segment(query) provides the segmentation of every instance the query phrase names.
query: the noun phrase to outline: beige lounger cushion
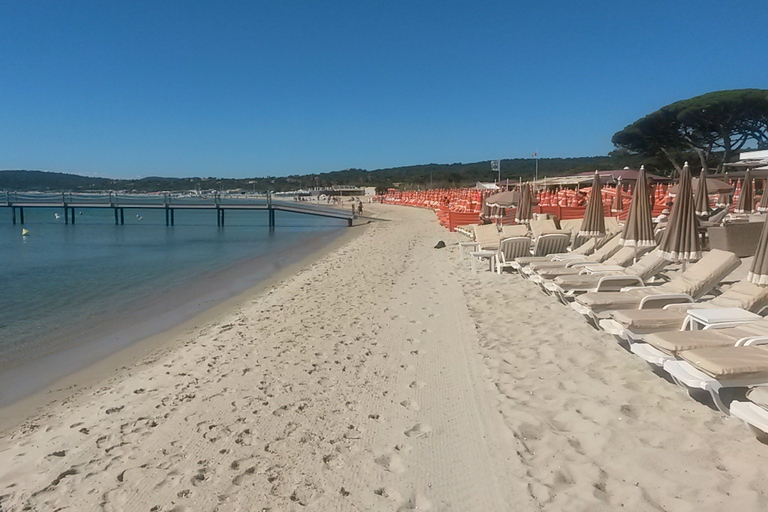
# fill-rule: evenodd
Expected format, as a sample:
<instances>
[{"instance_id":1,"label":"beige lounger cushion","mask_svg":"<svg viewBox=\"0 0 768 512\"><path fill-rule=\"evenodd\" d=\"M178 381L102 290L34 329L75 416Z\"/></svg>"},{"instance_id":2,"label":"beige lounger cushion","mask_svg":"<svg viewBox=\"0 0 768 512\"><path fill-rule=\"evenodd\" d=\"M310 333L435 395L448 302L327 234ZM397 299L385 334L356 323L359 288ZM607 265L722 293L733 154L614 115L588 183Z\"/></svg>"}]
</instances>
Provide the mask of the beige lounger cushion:
<instances>
[{"instance_id":1,"label":"beige lounger cushion","mask_svg":"<svg viewBox=\"0 0 768 512\"><path fill-rule=\"evenodd\" d=\"M613 311L611 315L613 319L624 327L636 334L643 334L651 332L680 329L687 315L685 311L681 311L677 309L629 309Z\"/></svg>"},{"instance_id":2,"label":"beige lounger cushion","mask_svg":"<svg viewBox=\"0 0 768 512\"><path fill-rule=\"evenodd\" d=\"M651 254L647 254L634 264L627 268L622 272L613 272L606 274L566 275L554 278L554 282L564 291L571 290L588 290L596 288L601 278L606 275L619 275L636 276L645 281L657 274L668 264L668 261L660 257L655 251Z\"/></svg>"},{"instance_id":3,"label":"beige lounger cushion","mask_svg":"<svg viewBox=\"0 0 768 512\"><path fill-rule=\"evenodd\" d=\"M539 220L531 220L529 224L530 224L530 229L532 233L534 238L536 238L541 235L545 233L554 233L559 231L553 219L541 219Z\"/></svg>"},{"instance_id":4,"label":"beige lounger cushion","mask_svg":"<svg viewBox=\"0 0 768 512\"><path fill-rule=\"evenodd\" d=\"M740 260L736 255L730 252L713 249L707 253L695 264L689 266L686 270L664 285L667 293L680 293L695 296L698 289L711 289L729 273L740 265Z\"/></svg>"},{"instance_id":5,"label":"beige lounger cushion","mask_svg":"<svg viewBox=\"0 0 768 512\"><path fill-rule=\"evenodd\" d=\"M649 334L643 337L645 342L666 353L676 356L683 351L701 348L725 346L732 346L742 338L768 335L768 321L761 320L752 323L730 328L693 331L666 331Z\"/></svg>"},{"instance_id":6,"label":"beige lounger cushion","mask_svg":"<svg viewBox=\"0 0 768 512\"><path fill-rule=\"evenodd\" d=\"M656 309L644 310L631 309L627 310L617 310L612 313L612 318L626 328L637 334L641 334L665 330L679 329L684 321L688 311L692 308L740 308L751 311L758 311L765 305L768 298L768 287L755 285L743 279L732 286L721 295L707 302L693 305L682 304L670 306L670 309L660 310Z\"/></svg>"},{"instance_id":7,"label":"beige lounger cushion","mask_svg":"<svg viewBox=\"0 0 768 512\"><path fill-rule=\"evenodd\" d=\"M621 248L619 244L619 239L615 237L590 256L586 256L583 261L587 261L595 263L600 263L611 257L614 254ZM541 270L550 269L563 268L567 265L569 261L542 261L540 262L531 262L529 268L539 274Z\"/></svg>"},{"instance_id":8,"label":"beige lounger cushion","mask_svg":"<svg viewBox=\"0 0 768 512\"><path fill-rule=\"evenodd\" d=\"M500 239L500 235L497 227L494 224L478 225L474 231L475 240L481 249L493 250L498 249Z\"/></svg>"},{"instance_id":9,"label":"beige lounger cushion","mask_svg":"<svg viewBox=\"0 0 768 512\"><path fill-rule=\"evenodd\" d=\"M589 292L577 298L577 302L589 308L596 314L611 310L628 309L637 308L644 297L652 295L671 294L687 294L697 299L701 294L712 289L725 276L740 265L740 260L732 253L715 249L707 253L697 262L669 282L657 287L651 287L635 289L624 292Z\"/></svg>"},{"instance_id":10,"label":"beige lounger cushion","mask_svg":"<svg viewBox=\"0 0 768 512\"><path fill-rule=\"evenodd\" d=\"M757 312L768 304L768 286L762 286L754 284L746 280L741 280L734 284L720 296L714 298L710 303L714 306L722 308L732 307L746 309L755 312Z\"/></svg>"},{"instance_id":11,"label":"beige lounger cushion","mask_svg":"<svg viewBox=\"0 0 768 512\"><path fill-rule=\"evenodd\" d=\"M679 356L704 373L719 381L750 379L761 380L768 378L768 349L761 346L745 346L743 347L719 347L695 349L681 352Z\"/></svg>"},{"instance_id":12,"label":"beige lounger cushion","mask_svg":"<svg viewBox=\"0 0 768 512\"><path fill-rule=\"evenodd\" d=\"M527 236L528 234L528 229L526 225L522 224L512 225L502 226L501 233L501 238L507 238Z\"/></svg>"},{"instance_id":13,"label":"beige lounger cushion","mask_svg":"<svg viewBox=\"0 0 768 512\"><path fill-rule=\"evenodd\" d=\"M578 267L564 268L566 267L550 267L552 268L542 267L540 271L534 268L532 263L532 267L539 276L545 279L554 279L561 276L569 276L578 275L582 269ZM623 266L633 259L634 255L634 248L626 247L622 247L609 258L601 263L605 265L614 265ZM593 264L600 265L598 262ZM583 261L589 260L589 258Z\"/></svg>"}]
</instances>

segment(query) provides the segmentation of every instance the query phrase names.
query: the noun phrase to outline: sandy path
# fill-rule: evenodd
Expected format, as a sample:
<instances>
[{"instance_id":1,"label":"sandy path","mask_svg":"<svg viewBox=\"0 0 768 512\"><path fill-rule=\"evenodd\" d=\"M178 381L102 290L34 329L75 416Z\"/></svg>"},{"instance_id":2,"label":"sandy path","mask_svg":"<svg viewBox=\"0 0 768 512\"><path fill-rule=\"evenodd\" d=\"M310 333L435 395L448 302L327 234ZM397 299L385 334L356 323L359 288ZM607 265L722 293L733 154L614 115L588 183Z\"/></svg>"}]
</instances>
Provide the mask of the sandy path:
<instances>
[{"instance_id":1,"label":"sandy path","mask_svg":"<svg viewBox=\"0 0 768 512\"><path fill-rule=\"evenodd\" d=\"M451 236L436 224L432 212L383 207L397 221L378 223L352 242L216 322L190 331L183 345L153 355L140 364L126 368L102 386L50 407L47 413L0 439L0 501L3 510L33 509L118 510L509 510L517 490L523 494L522 508L527 508L522 464L513 456L518 445L500 415L488 405L491 392L484 384L482 360L473 353L479 343L460 284L450 268L455 257L451 250L431 248L439 239Z\"/></svg>"},{"instance_id":2,"label":"sandy path","mask_svg":"<svg viewBox=\"0 0 768 512\"><path fill-rule=\"evenodd\" d=\"M538 286L515 275L496 276L486 273L460 272L468 303L478 327L480 349L497 390L498 407L515 436L526 446L520 456L527 469L526 479L537 510L620 510L679 511L768 510L768 447L757 442L740 420L731 419L691 398L677 386L654 374L643 361L620 347L613 337L588 326L581 316L540 291Z\"/></svg>"}]
</instances>

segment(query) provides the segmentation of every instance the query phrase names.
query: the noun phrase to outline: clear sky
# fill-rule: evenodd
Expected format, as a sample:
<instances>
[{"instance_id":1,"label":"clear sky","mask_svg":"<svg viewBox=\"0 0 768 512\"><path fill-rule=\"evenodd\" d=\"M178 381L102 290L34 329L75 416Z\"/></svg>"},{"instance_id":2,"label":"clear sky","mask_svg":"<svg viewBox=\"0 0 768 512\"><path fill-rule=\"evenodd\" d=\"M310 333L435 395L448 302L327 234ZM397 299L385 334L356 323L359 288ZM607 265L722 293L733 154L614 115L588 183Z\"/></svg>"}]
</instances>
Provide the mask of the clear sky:
<instances>
[{"instance_id":1,"label":"clear sky","mask_svg":"<svg viewBox=\"0 0 768 512\"><path fill-rule=\"evenodd\" d=\"M328 172L352 167L372 169L414 164L466 162L503 158L560 157L603 155L612 150L611 135L640 117L675 101L719 89L768 87L768 4L764 1L554 1L311 0L233 1L60 1L10 0L0 3L0 169L34 169L123 178L152 175L242 177Z\"/></svg>"}]
</instances>

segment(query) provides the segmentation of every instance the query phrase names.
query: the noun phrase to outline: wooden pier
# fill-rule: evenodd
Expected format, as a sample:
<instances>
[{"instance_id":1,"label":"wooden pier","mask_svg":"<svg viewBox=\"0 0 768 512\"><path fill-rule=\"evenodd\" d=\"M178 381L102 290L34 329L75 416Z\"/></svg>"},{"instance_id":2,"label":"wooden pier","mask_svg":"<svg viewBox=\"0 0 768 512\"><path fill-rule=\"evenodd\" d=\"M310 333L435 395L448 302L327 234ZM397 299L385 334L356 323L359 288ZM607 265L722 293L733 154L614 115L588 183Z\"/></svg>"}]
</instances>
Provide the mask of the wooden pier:
<instances>
[{"instance_id":1,"label":"wooden pier","mask_svg":"<svg viewBox=\"0 0 768 512\"><path fill-rule=\"evenodd\" d=\"M12 224L24 224L24 210L32 208L46 208L63 211L65 223L75 224L75 210L90 209L113 209L116 226L125 224L125 209L164 210L166 225L172 227L175 223L175 212L189 210L211 210L216 212L217 226L224 226L226 210L253 211L268 211L269 229L274 229L276 224L275 212L280 211L346 220L351 227L355 217L351 211L317 205L299 201L275 200L271 195L259 196L214 195L206 197L142 194L121 194L111 193L95 194L73 193L24 193L6 192L4 198L0 199L0 207L11 208Z\"/></svg>"}]
</instances>

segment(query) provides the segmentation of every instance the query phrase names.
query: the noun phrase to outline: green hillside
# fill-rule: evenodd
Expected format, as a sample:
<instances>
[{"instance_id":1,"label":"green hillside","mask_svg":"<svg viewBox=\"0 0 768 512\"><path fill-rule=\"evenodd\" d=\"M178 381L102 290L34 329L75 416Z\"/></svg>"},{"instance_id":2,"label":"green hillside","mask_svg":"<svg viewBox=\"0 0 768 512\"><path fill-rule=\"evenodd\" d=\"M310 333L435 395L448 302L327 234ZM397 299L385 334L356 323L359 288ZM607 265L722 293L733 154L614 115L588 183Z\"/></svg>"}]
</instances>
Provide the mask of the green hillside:
<instances>
[{"instance_id":1,"label":"green hillside","mask_svg":"<svg viewBox=\"0 0 768 512\"><path fill-rule=\"evenodd\" d=\"M471 185L478 181L493 181L498 177L491 169L490 161L472 163L428 164L373 170L350 169L318 174L296 175L284 177L259 177L239 179L221 178L178 178L150 177L134 180L109 179L53 172L22 170L10 170L0 171L0 191L65 191L80 192L113 190L145 192L191 190L231 190L238 189L249 192L282 191L339 185L410 188L453 187ZM539 159L539 176L559 176L594 170L619 169L627 166L637 169L642 162L650 172L659 172L654 161L621 151L615 151L609 156ZM501 179L517 180L521 178L525 180L533 177L536 164L534 159L503 159L501 163Z\"/></svg>"}]
</instances>

